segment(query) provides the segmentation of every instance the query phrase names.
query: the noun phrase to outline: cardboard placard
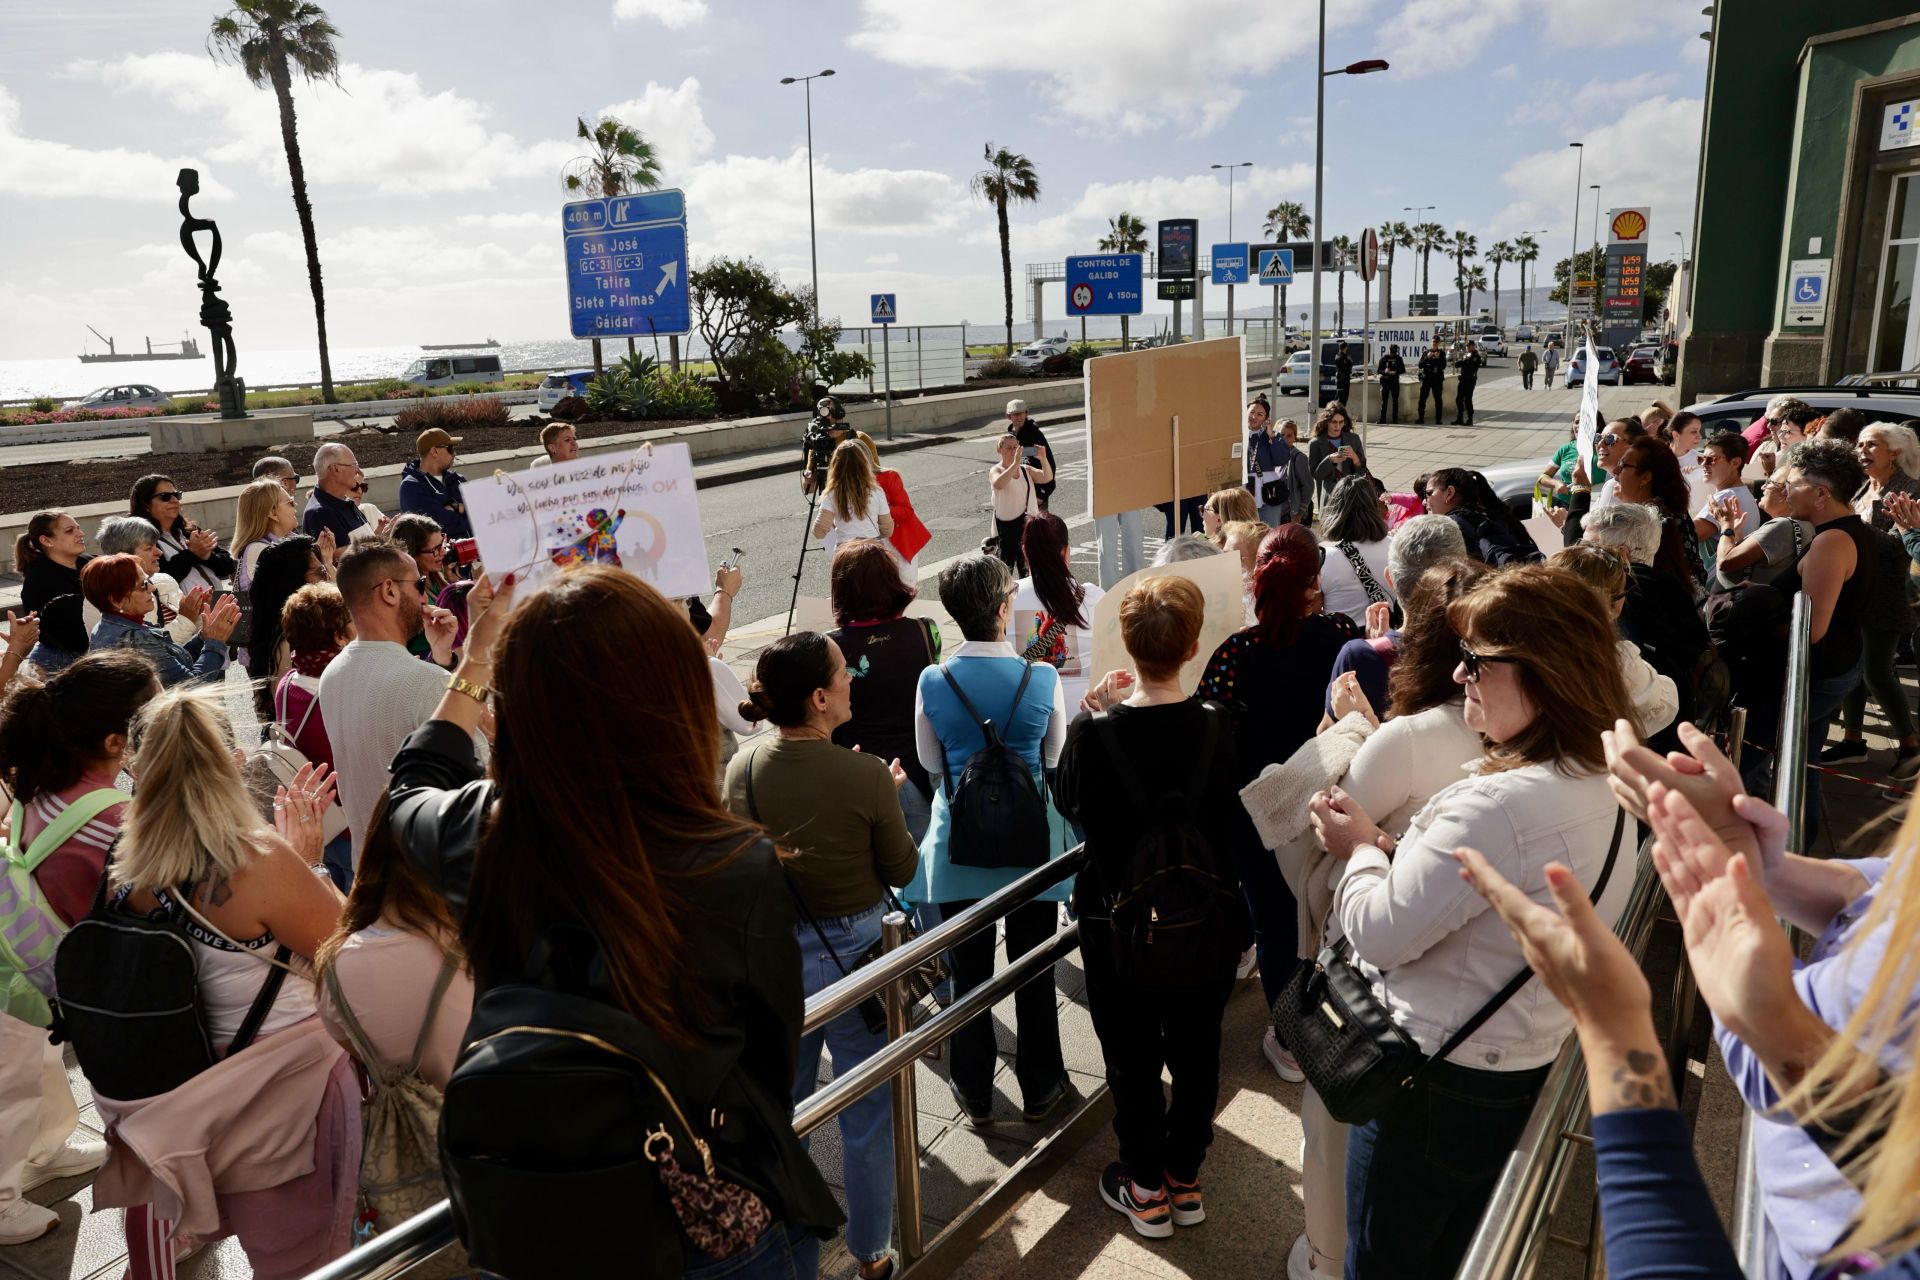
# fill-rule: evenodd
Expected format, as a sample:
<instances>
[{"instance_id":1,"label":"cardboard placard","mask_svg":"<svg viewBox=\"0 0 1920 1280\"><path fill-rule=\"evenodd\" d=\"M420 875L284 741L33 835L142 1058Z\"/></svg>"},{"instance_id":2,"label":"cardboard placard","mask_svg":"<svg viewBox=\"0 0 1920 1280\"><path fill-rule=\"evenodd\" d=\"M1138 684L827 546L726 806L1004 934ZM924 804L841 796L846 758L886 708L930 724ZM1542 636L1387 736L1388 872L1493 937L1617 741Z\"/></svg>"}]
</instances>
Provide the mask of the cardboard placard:
<instances>
[{"instance_id":1,"label":"cardboard placard","mask_svg":"<svg viewBox=\"0 0 1920 1280\"><path fill-rule=\"evenodd\" d=\"M1243 482L1243 466L1234 449L1244 438L1245 338L1236 336L1098 357L1086 361L1083 374L1089 431L1089 515L1099 518L1174 500L1174 418L1179 418L1179 482L1185 497L1201 496Z\"/></svg>"},{"instance_id":2,"label":"cardboard placard","mask_svg":"<svg viewBox=\"0 0 1920 1280\"><path fill-rule=\"evenodd\" d=\"M624 455L605 455L511 473L500 472L468 483L462 489L484 564L496 576L510 570L535 584L565 566L600 562L626 568L671 598L704 594L711 584L689 449L686 444L669 444Z\"/></svg>"},{"instance_id":3,"label":"cardboard placard","mask_svg":"<svg viewBox=\"0 0 1920 1280\"><path fill-rule=\"evenodd\" d=\"M1245 586L1238 554L1229 553L1161 566L1150 566L1127 576L1110 588L1094 608L1092 620L1093 643L1092 660L1087 669L1089 684L1097 683L1108 671L1133 668L1120 633L1120 606L1131 587L1147 579L1168 575L1188 578L1198 584L1205 597L1205 613L1194 658L1181 671L1181 686L1189 695L1194 692L1212 655L1221 643L1246 625Z\"/></svg>"}]
</instances>

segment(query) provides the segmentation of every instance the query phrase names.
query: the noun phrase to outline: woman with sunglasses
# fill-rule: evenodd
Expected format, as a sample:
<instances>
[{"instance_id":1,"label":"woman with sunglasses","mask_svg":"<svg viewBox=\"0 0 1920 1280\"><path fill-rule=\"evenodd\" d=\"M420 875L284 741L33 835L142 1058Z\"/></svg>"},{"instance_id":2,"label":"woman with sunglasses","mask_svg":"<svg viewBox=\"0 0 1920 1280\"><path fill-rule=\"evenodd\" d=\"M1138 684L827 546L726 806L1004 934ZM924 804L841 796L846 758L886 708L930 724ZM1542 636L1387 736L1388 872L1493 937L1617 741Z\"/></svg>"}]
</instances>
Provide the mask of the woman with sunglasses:
<instances>
[{"instance_id":1,"label":"woman with sunglasses","mask_svg":"<svg viewBox=\"0 0 1920 1280\"><path fill-rule=\"evenodd\" d=\"M1698 541L1690 510L1691 492L1672 449L1653 437L1644 437L1631 443L1622 455L1617 472L1618 491L1622 500L1650 506L1660 519L1661 539L1654 567L1681 580L1697 591L1704 591L1704 566L1695 551Z\"/></svg>"},{"instance_id":2,"label":"woman with sunglasses","mask_svg":"<svg viewBox=\"0 0 1920 1280\"><path fill-rule=\"evenodd\" d=\"M170 477L154 473L136 481L131 491L129 514L149 520L158 530L163 569L187 591L199 585L211 592L224 591L236 568L233 556L219 545L219 535L188 520L181 510L185 495Z\"/></svg>"},{"instance_id":3,"label":"woman with sunglasses","mask_svg":"<svg viewBox=\"0 0 1920 1280\"><path fill-rule=\"evenodd\" d=\"M154 609L153 585L136 557L124 554L95 557L80 574L83 594L102 616L90 640L96 651L126 644L152 661L164 686L220 676L228 661L227 641L239 619L240 608L231 595L224 596L201 612L200 633L185 645L177 644L164 628L148 625L145 619Z\"/></svg>"},{"instance_id":4,"label":"woman with sunglasses","mask_svg":"<svg viewBox=\"0 0 1920 1280\"><path fill-rule=\"evenodd\" d=\"M1343 863L1330 921L1397 1025L1430 1056L1527 968L1520 946L1459 876L1452 851L1470 844L1512 880L1545 897L1543 867L1558 861L1598 898L1597 915L1611 924L1625 903L1633 880L1632 847L1620 858L1621 815L1609 788L1601 734L1630 713L1609 620L1595 606L1592 587L1565 570L1529 565L1502 570L1447 607L1447 618L1461 645L1454 680L1463 687L1465 723L1486 741L1486 751L1467 776L1434 795L1396 842L1340 787L1318 794L1309 805L1313 824L1329 855ZM1404 1096L1348 1135L1346 1274L1373 1277L1451 1275L1457 1268L1543 1080L1573 1025L1569 1013L1540 988L1528 982L1469 1035L1451 1057L1435 1062Z\"/></svg>"}]
</instances>

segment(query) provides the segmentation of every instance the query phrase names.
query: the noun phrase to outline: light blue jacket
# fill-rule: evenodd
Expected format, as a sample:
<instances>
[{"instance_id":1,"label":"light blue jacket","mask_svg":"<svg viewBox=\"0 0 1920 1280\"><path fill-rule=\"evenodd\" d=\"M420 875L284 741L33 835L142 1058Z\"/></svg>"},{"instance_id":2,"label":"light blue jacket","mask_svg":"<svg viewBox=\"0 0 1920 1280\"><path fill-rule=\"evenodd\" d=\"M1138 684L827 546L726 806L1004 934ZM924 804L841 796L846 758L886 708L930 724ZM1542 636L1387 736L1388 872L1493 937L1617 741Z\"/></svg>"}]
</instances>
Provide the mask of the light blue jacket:
<instances>
[{"instance_id":1,"label":"light blue jacket","mask_svg":"<svg viewBox=\"0 0 1920 1280\"><path fill-rule=\"evenodd\" d=\"M228 650L225 642L199 634L183 645L175 642L164 628L154 627L111 613L103 613L91 636L91 648L100 649L121 645L132 647L155 664L163 686L171 686L179 682L219 677L227 664Z\"/></svg>"}]
</instances>

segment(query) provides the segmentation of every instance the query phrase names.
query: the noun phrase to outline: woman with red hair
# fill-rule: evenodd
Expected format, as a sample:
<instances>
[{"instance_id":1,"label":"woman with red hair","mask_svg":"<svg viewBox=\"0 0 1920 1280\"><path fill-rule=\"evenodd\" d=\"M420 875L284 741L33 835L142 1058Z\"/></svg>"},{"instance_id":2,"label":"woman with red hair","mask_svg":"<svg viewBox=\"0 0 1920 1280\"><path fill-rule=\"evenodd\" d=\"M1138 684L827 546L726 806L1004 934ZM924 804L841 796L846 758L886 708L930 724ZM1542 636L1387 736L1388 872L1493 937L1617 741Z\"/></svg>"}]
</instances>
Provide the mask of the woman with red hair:
<instances>
[{"instance_id":1,"label":"woman with red hair","mask_svg":"<svg viewBox=\"0 0 1920 1280\"><path fill-rule=\"evenodd\" d=\"M1344 643L1360 634L1345 616L1325 613L1319 579L1323 552L1310 528L1292 523L1269 532L1259 546L1251 583L1256 622L1231 636L1216 649L1203 674L1196 696L1226 706L1235 731L1236 786L1245 786L1271 764L1284 762L1316 732L1335 658ZM1269 1006L1278 998L1296 961L1297 938L1296 901L1242 805L1234 807L1232 847L1255 935L1261 978ZM1303 1079L1296 1062L1268 1029L1262 1051L1282 1079L1295 1083Z\"/></svg>"}]
</instances>

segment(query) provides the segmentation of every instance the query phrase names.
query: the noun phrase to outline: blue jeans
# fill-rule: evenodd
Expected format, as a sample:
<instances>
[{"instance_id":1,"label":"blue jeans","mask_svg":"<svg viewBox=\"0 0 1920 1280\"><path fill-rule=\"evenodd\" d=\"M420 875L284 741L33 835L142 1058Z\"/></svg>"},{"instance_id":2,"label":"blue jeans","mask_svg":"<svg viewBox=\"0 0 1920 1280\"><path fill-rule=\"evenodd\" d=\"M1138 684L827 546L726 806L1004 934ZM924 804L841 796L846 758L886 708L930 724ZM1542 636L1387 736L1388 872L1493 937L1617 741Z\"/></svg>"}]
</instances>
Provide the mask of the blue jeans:
<instances>
[{"instance_id":1,"label":"blue jeans","mask_svg":"<svg viewBox=\"0 0 1920 1280\"><path fill-rule=\"evenodd\" d=\"M1122 578L1145 566L1142 513L1136 510L1095 518L1098 560L1098 578L1103 590L1109 589Z\"/></svg>"},{"instance_id":2,"label":"blue jeans","mask_svg":"<svg viewBox=\"0 0 1920 1280\"><path fill-rule=\"evenodd\" d=\"M78 659L83 654L68 651L51 646L43 641L37 641L25 660L49 676L64 669Z\"/></svg>"},{"instance_id":3,"label":"blue jeans","mask_svg":"<svg viewBox=\"0 0 1920 1280\"><path fill-rule=\"evenodd\" d=\"M697 1253L689 1257L687 1268L682 1273L683 1280L815 1280L818 1274L820 1240L812 1233L776 1222L765 1231L757 1243L745 1252L726 1259L715 1259Z\"/></svg>"},{"instance_id":4,"label":"blue jeans","mask_svg":"<svg viewBox=\"0 0 1920 1280\"><path fill-rule=\"evenodd\" d=\"M1419 1085L1380 1116L1349 1131L1346 1170L1347 1246L1344 1275L1372 1280L1395 1280L1454 1275L1472 1240L1500 1172L1528 1118L1548 1067L1510 1072L1473 1070L1448 1061L1435 1065Z\"/></svg>"},{"instance_id":5,"label":"blue jeans","mask_svg":"<svg viewBox=\"0 0 1920 1280\"><path fill-rule=\"evenodd\" d=\"M342 893L351 893L354 876L352 857L352 837L350 831L344 831L323 849L323 864L331 880Z\"/></svg>"},{"instance_id":6,"label":"blue jeans","mask_svg":"<svg viewBox=\"0 0 1920 1280\"><path fill-rule=\"evenodd\" d=\"M848 1208L847 1245L855 1259L868 1263L885 1255L892 1239L895 1194L893 1137L891 1127L891 1084L872 1091L837 1116L842 1139L844 1183ZM851 973L861 956L880 939L884 903L852 917L818 917L819 936L803 918L795 927L801 956L804 994L810 997L841 979L841 964ZM849 1073L885 1045L885 1036L869 1032L857 1009L844 1014L825 1027L802 1036L793 1094L796 1105L816 1092L819 1061L823 1046L830 1051L835 1077Z\"/></svg>"}]
</instances>

